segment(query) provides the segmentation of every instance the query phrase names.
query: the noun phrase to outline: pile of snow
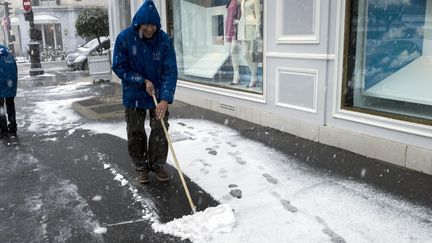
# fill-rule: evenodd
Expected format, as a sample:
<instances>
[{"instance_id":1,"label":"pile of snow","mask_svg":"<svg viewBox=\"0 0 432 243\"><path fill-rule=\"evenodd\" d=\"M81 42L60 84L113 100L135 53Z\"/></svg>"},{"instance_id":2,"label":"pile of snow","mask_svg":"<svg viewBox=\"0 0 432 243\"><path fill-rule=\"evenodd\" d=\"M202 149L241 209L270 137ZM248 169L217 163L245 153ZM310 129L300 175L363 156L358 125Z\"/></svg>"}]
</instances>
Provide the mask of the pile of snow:
<instances>
[{"instance_id":1,"label":"pile of snow","mask_svg":"<svg viewBox=\"0 0 432 243\"><path fill-rule=\"evenodd\" d=\"M231 233L236 224L236 218L232 208L227 204L223 204L216 207L207 208L205 211L196 213L192 215L188 215L165 224L154 223L152 226L155 231L180 237L183 239L188 239L198 243L205 243L210 241L217 235L223 233Z\"/></svg>"},{"instance_id":2,"label":"pile of snow","mask_svg":"<svg viewBox=\"0 0 432 243\"><path fill-rule=\"evenodd\" d=\"M107 232L107 228L105 227L101 227L99 226L94 229L94 233L99 234L105 234Z\"/></svg>"}]
</instances>

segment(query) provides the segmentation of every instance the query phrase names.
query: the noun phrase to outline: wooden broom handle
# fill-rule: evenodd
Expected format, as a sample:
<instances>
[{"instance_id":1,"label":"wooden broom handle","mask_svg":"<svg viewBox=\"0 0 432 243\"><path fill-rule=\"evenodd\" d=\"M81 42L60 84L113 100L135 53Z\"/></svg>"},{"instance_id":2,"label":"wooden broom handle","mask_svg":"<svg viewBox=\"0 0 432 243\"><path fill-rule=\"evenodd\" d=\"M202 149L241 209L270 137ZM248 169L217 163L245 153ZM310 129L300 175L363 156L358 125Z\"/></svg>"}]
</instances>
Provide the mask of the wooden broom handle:
<instances>
[{"instance_id":1,"label":"wooden broom handle","mask_svg":"<svg viewBox=\"0 0 432 243\"><path fill-rule=\"evenodd\" d=\"M160 119L161 123L167 140L172 154L173 158L175 162L176 166L178 172L184 189L189 202L191 208L194 214L196 211L196 207L193 202L188 188L186 183L182 172L174 149L169 135L165 124L163 119ZM157 100L154 94L152 95L155 106L159 105L158 104Z\"/></svg>"}]
</instances>

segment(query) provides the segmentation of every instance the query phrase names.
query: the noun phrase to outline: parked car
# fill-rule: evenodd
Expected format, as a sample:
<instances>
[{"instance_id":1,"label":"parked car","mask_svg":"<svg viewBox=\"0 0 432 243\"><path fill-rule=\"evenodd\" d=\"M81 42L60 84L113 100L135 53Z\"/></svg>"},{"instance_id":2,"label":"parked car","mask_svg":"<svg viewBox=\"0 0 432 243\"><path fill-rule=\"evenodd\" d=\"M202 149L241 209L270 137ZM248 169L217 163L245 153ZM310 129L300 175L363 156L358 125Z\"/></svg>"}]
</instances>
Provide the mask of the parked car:
<instances>
[{"instance_id":1,"label":"parked car","mask_svg":"<svg viewBox=\"0 0 432 243\"><path fill-rule=\"evenodd\" d=\"M100 46L98 41L97 38L95 38L84 45L78 48L77 50L73 51L67 55L66 59L66 63L67 65L75 70L87 70L88 68L88 56L98 50ZM101 47L103 51L111 49L110 48L110 41L109 37L100 37L101 45Z\"/></svg>"}]
</instances>

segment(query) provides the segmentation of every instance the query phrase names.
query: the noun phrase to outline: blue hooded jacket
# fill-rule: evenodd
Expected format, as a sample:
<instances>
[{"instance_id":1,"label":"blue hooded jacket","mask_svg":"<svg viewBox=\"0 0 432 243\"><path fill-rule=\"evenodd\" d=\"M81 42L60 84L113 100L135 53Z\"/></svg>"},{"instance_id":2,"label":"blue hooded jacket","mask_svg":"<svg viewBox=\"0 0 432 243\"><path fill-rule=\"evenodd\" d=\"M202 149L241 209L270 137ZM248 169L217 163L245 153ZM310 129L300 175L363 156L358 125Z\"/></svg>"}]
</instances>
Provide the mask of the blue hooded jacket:
<instances>
[{"instance_id":1,"label":"blue hooded jacket","mask_svg":"<svg viewBox=\"0 0 432 243\"><path fill-rule=\"evenodd\" d=\"M174 98L178 74L176 56L172 41L166 32L161 30L160 16L152 0L146 0L134 17L131 26L120 33L117 38L114 49L113 62L113 70L122 81L123 91L123 103L126 108L135 109L151 109L155 108L152 97L148 95L145 89L145 79L150 80L154 85L157 98L159 101L164 100L171 104ZM151 39L143 39L139 37L138 28L143 24L152 24L157 26L157 31Z\"/></svg>"},{"instance_id":2,"label":"blue hooded jacket","mask_svg":"<svg viewBox=\"0 0 432 243\"><path fill-rule=\"evenodd\" d=\"M15 97L17 92L17 78L18 80L17 66L13 55L11 55L6 47L0 44L0 98L8 98Z\"/></svg>"}]
</instances>

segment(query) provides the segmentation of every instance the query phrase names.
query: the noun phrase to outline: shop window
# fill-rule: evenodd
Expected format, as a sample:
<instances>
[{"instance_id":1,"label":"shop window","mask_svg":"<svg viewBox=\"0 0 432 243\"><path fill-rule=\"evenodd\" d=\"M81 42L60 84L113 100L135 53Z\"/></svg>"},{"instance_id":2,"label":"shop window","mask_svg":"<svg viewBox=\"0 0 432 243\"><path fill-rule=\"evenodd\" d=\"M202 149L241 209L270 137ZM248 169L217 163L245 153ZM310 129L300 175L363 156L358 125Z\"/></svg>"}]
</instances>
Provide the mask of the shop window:
<instances>
[{"instance_id":1,"label":"shop window","mask_svg":"<svg viewBox=\"0 0 432 243\"><path fill-rule=\"evenodd\" d=\"M42 25L35 25L35 29L36 28L40 30L42 35L42 39L41 48L46 49L50 49L57 48L62 49L63 42L62 39L62 34L61 25L59 24L44 24Z\"/></svg>"},{"instance_id":2,"label":"shop window","mask_svg":"<svg viewBox=\"0 0 432 243\"><path fill-rule=\"evenodd\" d=\"M167 20L168 32L174 41L179 69L179 79L192 82L231 89L241 90L256 93L262 93L263 81L263 6L263 0L167 0Z\"/></svg>"},{"instance_id":3,"label":"shop window","mask_svg":"<svg viewBox=\"0 0 432 243\"><path fill-rule=\"evenodd\" d=\"M404 120L432 125L432 1L422 0L389 1L375 0L352 0L347 2L347 21L345 48L343 102L342 106L347 109Z\"/></svg>"}]
</instances>

